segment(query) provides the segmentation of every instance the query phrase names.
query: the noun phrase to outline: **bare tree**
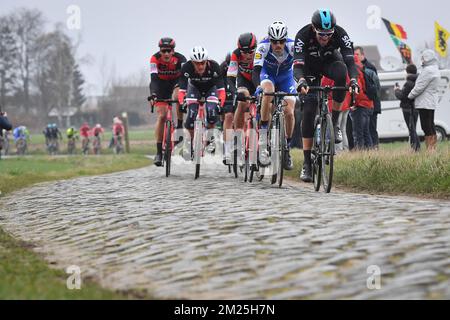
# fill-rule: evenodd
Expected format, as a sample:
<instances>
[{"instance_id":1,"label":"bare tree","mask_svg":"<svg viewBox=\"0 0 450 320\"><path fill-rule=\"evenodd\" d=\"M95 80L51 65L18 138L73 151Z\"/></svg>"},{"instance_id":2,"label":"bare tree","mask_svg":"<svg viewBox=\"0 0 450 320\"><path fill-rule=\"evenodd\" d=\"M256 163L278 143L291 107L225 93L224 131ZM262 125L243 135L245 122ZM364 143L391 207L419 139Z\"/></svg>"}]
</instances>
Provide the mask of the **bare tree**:
<instances>
[{"instance_id":1,"label":"bare tree","mask_svg":"<svg viewBox=\"0 0 450 320\"><path fill-rule=\"evenodd\" d=\"M0 104L4 106L7 105L6 96L13 94L17 83L18 51L16 41L14 37L14 34L10 26L11 20L9 17L5 16L0 18Z\"/></svg>"},{"instance_id":2,"label":"bare tree","mask_svg":"<svg viewBox=\"0 0 450 320\"><path fill-rule=\"evenodd\" d=\"M37 43L37 39L42 35L45 22L42 12L36 9L20 8L13 12L11 17L12 21L12 26L17 38L18 54L19 72L21 89L23 96L23 105L28 112L30 108L30 94L31 80L33 73L32 67L34 66L33 62L36 54L35 48Z\"/></svg>"}]
</instances>

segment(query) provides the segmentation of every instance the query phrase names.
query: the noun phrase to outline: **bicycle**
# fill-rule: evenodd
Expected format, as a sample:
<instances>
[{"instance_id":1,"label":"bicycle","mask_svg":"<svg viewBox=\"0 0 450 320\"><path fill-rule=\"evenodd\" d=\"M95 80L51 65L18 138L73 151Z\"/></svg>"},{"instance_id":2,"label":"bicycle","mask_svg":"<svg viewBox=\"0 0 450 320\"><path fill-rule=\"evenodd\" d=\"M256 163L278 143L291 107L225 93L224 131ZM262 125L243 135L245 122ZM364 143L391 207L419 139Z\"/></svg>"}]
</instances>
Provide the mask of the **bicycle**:
<instances>
[{"instance_id":1,"label":"bicycle","mask_svg":"<svg viewBox=\"0 0 450 320\"><path fill-rule=\"evenodd\" d=\"M89 154L90 144L90 139L88 137L84 137L82 141L82 153L83 155L87 155Z\"/></svg>"},{"instance_id":2,"label":"bicycle","mask_svg":"<svg viewBox=\"0 0 450 320\"><path fill-rule=\"evenodd\" d=\"M119 134L114 136L114 143L113 145L114 149L113 149L115 154L120 154L124 153L124 150L122 140L122 135Z\"/></svg>"},{"instance_id":3,"label":"bicycle","mask_svg":"<svg viewBox=\"0 0 450 320\"><path fill-rule=\"evenodd\" d=\"M69 138L68 139L68 153L69 155L73 155L75 153L76 147L76 141L75 137L71 137Z\"/></svg>"},{"instance_id":4,"label":"bicycle","mask_svg":"<svg viewBox=\"0 0 450 320\"><path fill-rule=\"evenodd\" d=\"M311 93L315 91L319 93L318 106L318 114L315 119L313 143L312 156L312 163L314 188L316 192L320 191L321 184L326 193L330 193L332 188L333 175L334 169L335 143L335 137L334 128L331 115L329 111L328 103L330 94L336 91L348 91L349 87L312 86L308 88ZM352 105L355 105L355 97L353 92L352 95Z\"/></svg>"},{"instance_id":5,"label":"bicycle","mask_svg":"<svg viewBox=\"0 0 450 320\"><path fill-rule=\"evenodd\" d=\"M49 155L56 155L56 154L58 151L58 142L57 138L50 138L48 142L47 149Z\"/></svg>"},{"instance_id":6,"label":"bicycle","mask_svg":"<svg viewBox=\"0 0 450 320\"><path fill-rule=\"evenodd\" d=\"M244 170L244 182L252 183L254 178L255 172L259 172L258 157L258 149L259 151L258 143L259 139L258 114L258 109L259 99L256 97L246 97L243 102L247 101L250 103L249 108L249 116L246 122L244 134L244 163L245 161Z\"/></svg>"},{"instance_id":7,"label":"bicycle","mask_svg":"<svg viewBox=\"0 0 450 320\"><path fill-rule=\"evenodd\" d=\"M300 94L290 94L283 92L277 92L273 93L264 93L265 96L274 97L273 105L276 105L272 115L272 122L269 130L270 144L268 149L272 162L272 173L271 184L274 185L278 182L279 187L281 188L283 184L284 174L284 166L287 149L287 143L284 108L286 106L285 97L298 97ZM264 177L265 168L259 178L261 182Z\"/></svg>"},{"instance_id":8,"label":"bicycle","mask_svg":"<svg viewBox=\"0 0 450 320\"><path fill-rule=\"evenodd\" d=\"M179 102L175 100L165 99L156 99L152 102L159 103L167 103L168 109L164 126L163 137L163 166L165 166L166 172L166 177L169 177L171 173L171 159L173 151L175 146L174 139L174 134L175 130L173 118L173 105ZM151 106L151 112L154 113L154 105ZM153 100L149 96L148 100L149 102Z\"/></svg>"},{"instance_id":9,"label":"bicycle","mask_svg":"<svg viewBox=\"0 0 450 320\"><path fill-rule=\"evenodd\" d=\"M27 150L27 142L25 138L19 138L16 143L17 155L25 155Z\"/></svg>"},{"instance_id":10,"label":"bicycle","mask_svg":"<svg viewBox=\"0 0 450 320\"><path fill-rule=\"evenodd\" d=\"M101 140L100 136L95 136L93 142L93 151L95 155L100 155L101 151Z\"/></svg>"}]
</instances>

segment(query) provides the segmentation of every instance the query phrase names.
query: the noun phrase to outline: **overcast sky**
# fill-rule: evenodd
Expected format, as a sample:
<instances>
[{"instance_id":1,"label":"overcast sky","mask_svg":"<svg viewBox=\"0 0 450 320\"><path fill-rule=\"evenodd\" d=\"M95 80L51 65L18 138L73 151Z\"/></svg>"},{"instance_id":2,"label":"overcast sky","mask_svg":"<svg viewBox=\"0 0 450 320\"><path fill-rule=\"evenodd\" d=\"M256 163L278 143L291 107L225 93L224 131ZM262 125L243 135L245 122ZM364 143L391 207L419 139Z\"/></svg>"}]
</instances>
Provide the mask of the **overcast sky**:
<instances>
[{"instance_id":1,"label":"overcast sky","mask_svg":"<svg viewBox=\"0 0 450 320\"><path fill-rule=\"evenodd\" d=\"M79 50L79 56L90 55L94 58L92 64L83 66L82 69L89 84L88 94L98 93L100 89L100 76L99 65L103 56L107 56L109 62L115 64L117 75L123 77L148 67L148 59L157 49L157 41L164 36L170 36L176 39L179 51L186 56L193 45L203 45L208 49L212 58L222 61L227 51L233 50L240 33L253 32L260 38L266 35L268 25L275 20L281 20L288 24L290 38L295 36L298 30L309 22L312 14L317 8L328 7L335 12L339 24L347 30L354 43L365 45L374 44L378 45L382 56L399 56L383 25L378 29L369 29L366 24L370 15L367 12L369 6L376 5L381 9L381 16L403 25L409 36L408 43L413 49L434 38L434 20L439 21L445 28L450 29L450 5L448 1L429 0L425 2L401 1L392 0L330 1L309 1L289 0L269 1L263 0L248 2L241 0L188 0L180 1L128 0L124 1L88 0L71 1L63 0L0 0L0 13L7 13L18 7L38 8L44 13L49 23L49 27L58 22L66 23L68 18L67 9L69 5L77 5L81 10L81 29L67 31L75 40L80 34L83 40Z\"/></svg>"}]
</instances>

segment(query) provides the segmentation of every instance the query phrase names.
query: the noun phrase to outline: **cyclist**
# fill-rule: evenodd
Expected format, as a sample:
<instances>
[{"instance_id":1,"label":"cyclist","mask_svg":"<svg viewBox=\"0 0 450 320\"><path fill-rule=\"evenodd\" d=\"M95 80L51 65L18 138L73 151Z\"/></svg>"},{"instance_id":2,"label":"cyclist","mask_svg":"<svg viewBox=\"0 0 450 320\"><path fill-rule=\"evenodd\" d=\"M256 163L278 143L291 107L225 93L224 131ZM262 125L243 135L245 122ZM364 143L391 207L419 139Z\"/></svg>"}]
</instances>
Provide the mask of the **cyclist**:
<instances>
[{"instance_id":1,"label":"cyclist","mask_svg":"<svg viewBox=\"0 0 450 320\"><path fill-rule=\"evenodd\" d=\"M151 57L150 66L150 72L151 76L150 89L151 104L157 106L158 117L156 126L157 152L154 162L155 166L162 166L162 143L164 132L164 126L168 109L167 103L154 103L154 99L168 99L177 100L179 91L178 84L178 80L181 74L181 69L186 60L183 55L175 51L176 43L172 38L162 38L159 42L160 51L156 53ZM176 111L177 115L177 129L182 129L183 119L183 114L180 109L180 105L177 105Z\"/></svg>"},{"instance_id":2,"label":"cyclist","mask_svg":"<svg viewBox=\"0 0 450 320\"><path fill-rule=\"evenodd\" d=\"M116 146L120 138L121 140L125 132L125 129L122 121L119 117L115 117L113 120L113 126L112 131L113 135L112 142L113 142L112 146Z\"/></svg>"},{"instance_id":3,"label":"cyclist","mask_svg":"<svg viewBox=\"0 0 450 320\"><path fill-rule=\"evenodd\" d=\"M23 141L24 143L24 149L23 151L25 152L27 148L27 142L29 141L30 135L28 129L25 127L27 126L20 126L16 128L15 128L13 132L13 135L16 146L17 149L19 145L19 142Z\"/></svg>"},{"instance_id":4,"label":"cyclist","mask_svg":"<svg viewBox=\"0 0 450 320\"><path fill-rule=\"evenodd\" d=\"M69 153L70 153L74 152L75 148L76 139L78 139L77 133L78 134L77 130L73 127L71 127L66 130L66 134L68 141L68 147ZM71 145L72 143L72 147Z\"/></svg>"},{"instance_id":5,"label":"cyclist","mask_svg":"<svg viewBox=\"0 0 450 320\"><path fill-rule=\"evenodd\" d=\"M234 98L236 90L234 85L230 83L226 79L230 64L231 58L231 53L228 53L224 62L220 65L221 73L223 78L226 91L226 99L223 109L222 107L221 117L223 117L223 124L224 142L225 140L224 148L225 150L223 162L226 166L229 162L231 152L233 133L232 135L233 126L233 122L235 110Z\"/></svg>"},{"instance_id":6,"label":"cyclist","mask_svg":"<svg viewBox=\"0 0 450 320\"><path fill-rule=\"evenodd\" d=\"M268 36L260 43L256 51L254 63L254 70L252 75L252 79L256 88L261 87L259 91L263 91L267 93L278 91L289 93L296 93L292 70L294 54L294 41L288 38L288 30L286 25L282 22L277 21L269 26ZM287 170L292 170L293 164L290 152L290 145L294 129L295 119L294 115L295 101L295 97L285 97L287 105L284 110L286 119L286 126L287 146L284 167ZM271 114L271 106L273 101L273 97L264 96L262 100L261 115L261 129L263 132L268 130ZM260 165L263 167L270 165L270 160L266 145L267 145L267 135L261 134L259 143L261 147L260 158Z\"/></svg>"},{"instance_id":7,"label":"cyclist","mask_svg":"<svg viewBox=\"0 0 450 320\"><path fill-rule=\"evenodd\" d=\"M223 78L221 73L219 64L215 61L209 59L207 50L200 46L196 46L191 51L190 56L191 60L184 64L179 82L180 86L179 103L183 104L185 97L188 108L188 114L185 124L185 128L189 131L192 141L193 137L194 125L197 115L199 106L198 99L206 98L206 102L205 106L208 126L208 129L213 129L218 119L219 108L224 106L226 95ZM214 145L213 138L210 139L211 145Z\"/></svg>"},{"instance_id":8,"label":"cyclist","mask_svg":"<svg viewBox=\"0 0 450 320\"><path fill-rule=\"evenodd\" d=\"M79 131L80 132L80 136L82 139L82 148L83 152L86 152L88 148L90 131L92 131L91 130L87 122L84 122Z\"/></svg>"},{"instance_id":9,"label":"cyclist","mask_svg":"<svg viewBox=\"0 0 450 320\"><path fill-rule=\"evenodd\" d=\"M103 136L104 130L101 125L102 124L96 124L96 125L92 130L92 132L95 140L96 139L98 141L98 145L101 146L101 137Z\"/></svg>"},{"instance_id":10,"label":"cyclist","mask_svg":"<svg viewBox=\"0 0 450 320\"><path fill-rule=\"evenodd\" d=\"M336 24L336 19L333 13L328 9L321 9L314 12L311 23L301 29L298 33L295 40L294 71L294 76L297 83L297 90L305 95L302 118L302 131L304 151L304 166L299 178L305 182L312 182L312 174L311 155L315 117L317 109L318 97L317 93L308 94L308 87L312 85L319 86L323 75L334 81L335 86L346 86L347 73L350 79L350 86L352 91L358 91L358 72L354 60L353 43L345 30ZM345 99L346 92L333 92L333 110L332 115L335 132L336 143L342 143L342 133L338 125L339 117L342 105Z\"/></svg>"},{"instance_id":11,"label":"cyclist","mask_svg":"<svg viewBox=\"0 0 450 320\"><path fill-rule=\"evenodd\" d=\"M46 128L44 129L43 133L45 137L45 142L47 147L48 147L51 140L52 134L52 124L48 124Z\"/></svg>"},{"instance_id":12,"label":"cyclist","mask_svg":"<svg viewBox=\"0 0 450 320\"><path fill-rule=\"evenodd\" d=\"M237 49L233 51L227 75L227 81L229 85L238 95L238 100L244 100L245 97L249 97L255 93L256 89L252 81L253 64L254 62L255 52L257 45L257 37L252 33L245 33L240 35L238 40ZM244 102L238 101L237 108L234 117L234 124L235 130L240 131L244 130L244 115L247 111L249 106L248 102Z\"/></svg>"},{"instance_id":13,"label":"cyclist","mask_svg":"<svg viewBox=\"0 0 450 320\"><path fill-rule=\"evenodd\" d=\"M62 137L62 135L56 123L52 123L54 124L51 124L51 130L50 128L51 137L51 141L54 141L56 149L56 152L59 148L58 143L58 139L60 140L64 139Z\"/></svg>"}]
</instances>

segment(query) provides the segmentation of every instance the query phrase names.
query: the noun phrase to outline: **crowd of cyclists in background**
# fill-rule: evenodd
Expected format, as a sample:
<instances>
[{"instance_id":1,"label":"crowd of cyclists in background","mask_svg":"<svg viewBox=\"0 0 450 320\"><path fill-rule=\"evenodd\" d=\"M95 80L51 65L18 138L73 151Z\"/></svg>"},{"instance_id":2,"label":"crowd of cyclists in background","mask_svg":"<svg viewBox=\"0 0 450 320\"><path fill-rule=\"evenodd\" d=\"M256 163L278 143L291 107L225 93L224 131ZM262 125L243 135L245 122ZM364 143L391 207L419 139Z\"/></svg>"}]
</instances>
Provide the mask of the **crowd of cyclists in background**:
<instances>
[{"instance_id":1,"label":"crowd of cyclists in background","mask_svg":"<svg viewBox=\"0 0 450 320\"><path fill-rule=\"evenodd\" d=\"M100 123L91 128L87 122L84 122L78 131L73 125L67 129L65 133L67 144L67 153L72 155L77 153L77 143L80 139L80 149L82 154L87 155L92 153L97 155L101 153L105 130ZM28 150L28 146L31 140L30 132L26 126L20 126L13 128L8 121L5 112L1 117L3 120L0 132L1 154L6 156L12 154L11 149L10 142L12 136L17 155L25 155ZM56 123L50 123L42 132L45 139L46 152L50 155L55 155L61 152L61 145L64 140L63 135ZM109 143L109 149L113 149L114 153L124 153L123 141L123 137L125 133L124 125L122 121L118 116L113 119L112 132L112 137Z\"/></svg>"}]
</instances>

